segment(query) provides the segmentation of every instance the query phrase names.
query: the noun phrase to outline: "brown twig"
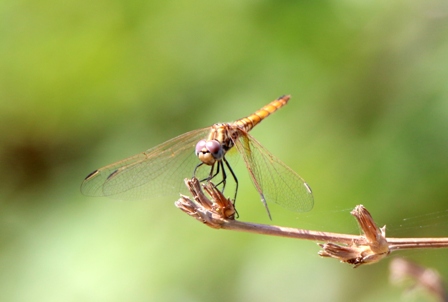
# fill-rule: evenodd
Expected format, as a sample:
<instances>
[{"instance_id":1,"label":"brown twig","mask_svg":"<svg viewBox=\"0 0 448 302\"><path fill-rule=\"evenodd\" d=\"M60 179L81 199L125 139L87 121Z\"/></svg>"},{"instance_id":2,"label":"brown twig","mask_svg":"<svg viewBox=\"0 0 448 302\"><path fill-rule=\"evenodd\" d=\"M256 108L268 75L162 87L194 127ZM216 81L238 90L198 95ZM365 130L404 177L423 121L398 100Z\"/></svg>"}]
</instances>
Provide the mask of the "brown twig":
<instances>
[{"instance_id":1,"label":"brown twig","mask_svg":"<svg viewBox=\"0 0 448 302\"><path fill-rule=\"evenodd\" d=\"M390 271L390 281L395 284L405 283L408 278L413 281L411 286L409 286L408 291L418 288L425 290L432 295L439 301L444 302L448 301L448 295L445 288L445 285L440 275L436 270L418 265L406 259L400 258L394 258L390 263L389 267Z\"/></svg>"},{"instance_id":2,"label":"brown twig","mask_svg":"<svg viewBox=\"0 0 448 302\"><path fill-rule=\"evenodd\" d=\"M357 220L364 233L363 235L353 235L316 231L244 222L234 220L235 210L232 202L228 199L210 182L204 184L204 188L210 196L211 200L204 194L197 178L184 180L195 200L183 195L176 203L176 206L191 216L213 228L217 228L261 234L324 242L318 245L323 249L319 252L319 256L335 258L343 262L349 263L356 267L362 264L376 263L388 255L393 251L405 249L426 248L448 248L448 238L385 238L385 227L381 228L377 227L372 217L365 207L358 205L351 213Z\"/></svg>"}]
</instances>

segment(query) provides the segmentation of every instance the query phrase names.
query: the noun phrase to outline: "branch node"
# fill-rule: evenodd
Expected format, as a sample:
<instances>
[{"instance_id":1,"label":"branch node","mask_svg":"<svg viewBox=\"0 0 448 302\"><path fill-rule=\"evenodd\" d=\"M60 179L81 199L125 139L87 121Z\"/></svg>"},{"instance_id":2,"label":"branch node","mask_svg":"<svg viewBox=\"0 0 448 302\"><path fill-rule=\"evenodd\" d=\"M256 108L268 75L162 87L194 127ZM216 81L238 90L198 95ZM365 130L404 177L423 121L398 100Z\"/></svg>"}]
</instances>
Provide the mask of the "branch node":
<instances>
[{"instance_id":1,"label":"branch node","mask_svg":"<svg viewBox=\"0 0 448 302\"><path fill-rule=\"evenodd\" d=\"M390 253L389 246L385 236L385 225L382 229L377 227L371 215L364 206L358 205L351 213L357 220L364 233L365 243L353 242L349 245L340 245L332 243L319 244L322 249L319 253L320 256L325 257L330 257L338 259L342 262L352 264L355 268L363 264L372 264L378 262Z\"/></svg>"},{"instance_id":2,"label":"branch node","mask_svg":"<svg viewBox=\"0 0 448 302\"><path fill-rule=\"evenodd\" d=\"M210 227L218 229L221 228L224 223L229 220L233 220L235 215L235 210L233 204L230 199L225 198L223 194L210 182L206 182L203 186L208 195L210 196L211 200L203 193L200 182L195 178L184 180L186 185L189 189L193 196L194 200L191 200L189 197L182 195L180 199L175 202L176 207Z\"/></svg>"}]
</instances>

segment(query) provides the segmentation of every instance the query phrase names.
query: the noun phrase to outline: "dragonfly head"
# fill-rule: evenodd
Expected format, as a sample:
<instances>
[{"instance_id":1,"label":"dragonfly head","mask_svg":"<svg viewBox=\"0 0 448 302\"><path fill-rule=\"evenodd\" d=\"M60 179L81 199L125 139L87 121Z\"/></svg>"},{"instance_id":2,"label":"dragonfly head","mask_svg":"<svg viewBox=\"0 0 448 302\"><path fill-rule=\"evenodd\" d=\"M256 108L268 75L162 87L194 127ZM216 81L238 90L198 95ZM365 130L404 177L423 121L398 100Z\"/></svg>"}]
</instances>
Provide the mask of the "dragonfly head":
<instances>
[{"instance_id":1,"label":"dragonfly head","mask_svg":"<svg viewBox=\"0 0 448 302\"><path fill-rule=\"evenodd\" d=\"M224 155L224 152L222 147L220 143L216 140L200 140L196 145L195 151L196 155L203 163L208 165L212 165L217 161L222 159Z\"/></svg>"}]
</instances>

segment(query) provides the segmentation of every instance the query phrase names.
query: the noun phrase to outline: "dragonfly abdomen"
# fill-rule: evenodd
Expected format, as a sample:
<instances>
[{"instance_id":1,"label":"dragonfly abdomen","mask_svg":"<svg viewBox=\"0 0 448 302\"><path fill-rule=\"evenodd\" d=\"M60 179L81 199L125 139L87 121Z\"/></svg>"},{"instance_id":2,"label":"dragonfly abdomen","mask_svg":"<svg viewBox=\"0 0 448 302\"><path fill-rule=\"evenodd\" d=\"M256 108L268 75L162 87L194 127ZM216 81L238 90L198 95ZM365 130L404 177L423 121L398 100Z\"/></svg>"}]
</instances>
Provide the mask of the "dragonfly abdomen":
<instances>
[{"instance_id":1,"label":"dragonfly abdomen","mask_svg":"<svg viewBox=\"0 0 448 302\"><path fill-rule=\"evenodd\" d=\"M264 119L288 103L290 97L289 95L285 95L273 101L267 105L248 116L244 118L238 120L233 123L234 124L248 132L254 127L258 124Z\"/></svg>"}]
</instances>

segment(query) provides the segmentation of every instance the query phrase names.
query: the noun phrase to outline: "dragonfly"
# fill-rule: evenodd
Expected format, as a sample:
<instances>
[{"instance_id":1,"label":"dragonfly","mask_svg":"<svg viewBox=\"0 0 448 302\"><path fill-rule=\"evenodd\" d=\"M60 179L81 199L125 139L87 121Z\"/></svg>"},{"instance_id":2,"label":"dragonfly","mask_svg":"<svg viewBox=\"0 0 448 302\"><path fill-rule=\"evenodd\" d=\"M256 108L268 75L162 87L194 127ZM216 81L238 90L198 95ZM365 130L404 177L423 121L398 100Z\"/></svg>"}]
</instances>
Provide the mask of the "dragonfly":
<instances>
[{"instance_id":1,"label":"dragonfly","mask_svg":"<svg viewBox=\"0 0 448 302\"><path fill-rule=\"evenodd\" d=\"M192 175L203 182L207 182L218 178L217 186L221 185L224 192L228 171L235 181L235 193L233 203L235 203L238 189L238 181L236 175L228 158L234 158L235 153L242 157L250 177L271 220L271 214L266 201L273 202L289 210L296 212L305 212L312 209L314 200L311 188L298 174L277 158L258 142L249 132L264 119L288 103L290 96L284 95L248 116L229 123L218 123L208 127L191 131L178 136L146 151L95 170L86 177L81 186L81 192L88 196L105 196L120 199L133 200L146 199L158 196L186 192L182 189L183 179Z\"/></svg>"}]
</instances>

